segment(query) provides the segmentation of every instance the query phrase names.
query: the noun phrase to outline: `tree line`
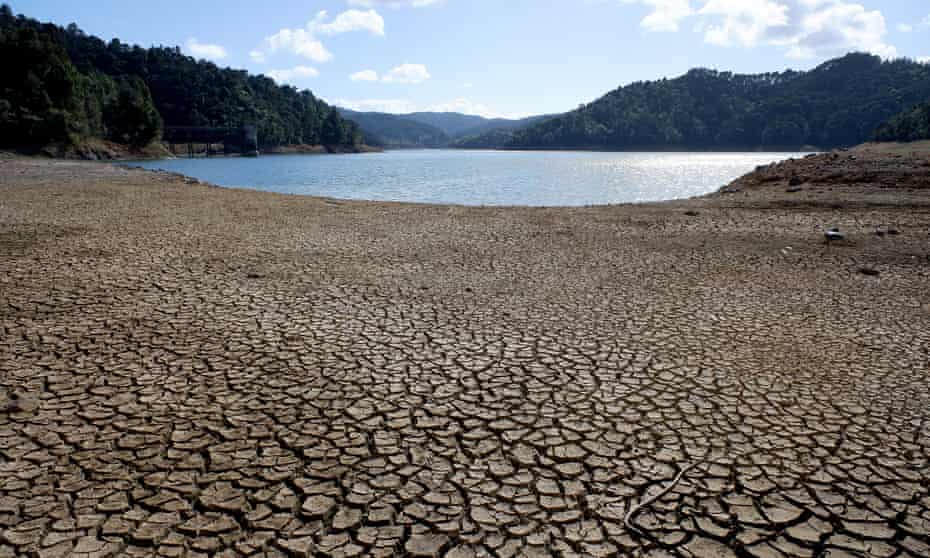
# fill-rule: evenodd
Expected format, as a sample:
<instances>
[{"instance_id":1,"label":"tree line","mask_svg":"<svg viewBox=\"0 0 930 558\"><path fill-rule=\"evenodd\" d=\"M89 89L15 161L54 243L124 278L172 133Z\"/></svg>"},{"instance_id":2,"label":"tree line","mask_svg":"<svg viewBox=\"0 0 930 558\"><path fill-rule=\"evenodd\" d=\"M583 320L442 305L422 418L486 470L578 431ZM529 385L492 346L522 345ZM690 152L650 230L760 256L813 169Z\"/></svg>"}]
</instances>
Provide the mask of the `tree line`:
<instances>
[{"instance_id":1,"label":"tree line","mask_svg":"<svg viewBox=\"0 0 930 558\"><path fill-rule=\"evenodd\" d=\"M308 91L276 84L270 77L227 68L184 55L178 47L141 48L114 39L108 42L87 34L73 24L65 28L14 15L9 6L0 6L0 58L5 64L0 76L0 147L32 149L55 143L76 143L85 138L101 138L128 145L143 146L159 138L164 126L195 126L236 127L246 124L257 125L261 148L298 144L355 147L364 140L358 126Z\"/></svg>"},{"instance_id":2,"label":"tree line","mask_svg":"<svg viewBox=\"0 0 930 558\"><path fill-rule=\"evenodd\" d=\"M855 145L869 140L881 124L918 103L930 99L930 66L905 59L889 61L864 53L852 53L823 64L807 72L791 71L750 75L742 75L706 69L695 69L678 78L634 83L610 92L599 99L578 109L507 134L495 134L472 139L468 147L618 149L741 149L814 147L827 148Z\"/></svg>"},{"instance_id":3,"label":"tree line","mask_svg":"<svg viewBox=\"0 0 930 558\"><path fill-rule=\"evenodd\" d=\"M889 142L909 142L923 140L930 140L930 102L920 104L890 120L877 130L875 136L876 141Z\"/></svg>"}]
</instances>

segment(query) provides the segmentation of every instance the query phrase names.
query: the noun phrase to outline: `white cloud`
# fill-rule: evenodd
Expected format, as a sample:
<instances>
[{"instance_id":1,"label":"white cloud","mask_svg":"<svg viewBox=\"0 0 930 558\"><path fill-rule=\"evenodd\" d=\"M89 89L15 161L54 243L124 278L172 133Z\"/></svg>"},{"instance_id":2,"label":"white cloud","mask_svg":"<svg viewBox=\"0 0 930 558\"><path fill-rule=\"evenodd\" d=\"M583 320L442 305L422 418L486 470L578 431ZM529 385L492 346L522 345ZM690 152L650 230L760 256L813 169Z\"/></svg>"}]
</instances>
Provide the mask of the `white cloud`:
<instances>
[{"instance_id":1,"label":"white cloud","mask_svg":"<svg viewBox=\"0 0 930 558\"><path fill-rule=\"evenodd\" d=\"M880 10L869 11L860 4L847 3L841 0L794 0L802 5L811 4L817 8L804 13L793 29L794 33L790 36L784 38L776 37L773 43L789 47L788 56L802 58L840 55L852 50L859 50L873 53L889 59L897 55L896 47L883 42L887 31L886 21Z\"/></svg>"},{"instance_id":2,"label":"white cloud","mask_svg":"<svg viewBox=\"0 0 930 558\"><path fill-rule=\"evenodd\" d=\"M690 0L641 0L643 4L650 6L653 11L641 20L641 26L649 31L656 32L677 32L682 20L693 14Z\"/></svg>"},{"instance_id":3,"label":"white cloud","mask_svg":"<svg viewBox=\"0 0 930 558\"><path fill-rule=\"evenodd\" d=\"M322 42L315 38L312 33L305 29L289 29L285 28L273 35L266 38L267 52L274 53L284 50L319 63L327 62L334 57L325 47Z\"/></svg>"},{"instance_id":4,"label":"white cloud","mask_svg":"<svg viewBox=\"0 0 930 558\"><path fill-rule=\"evenodd\" d=\"M378 73L374 70L364 70L352 74L349 76L352 81L378 81L379 79Z\"/></svg>"},{"instance_id":5,"label":"white cloud","mask_svg":"<svg viewBox=\"0 0 930 558\"><path fill-rule=\"evenodd\" d=\"M788 7L772 0L709 0L698 13L715 21L707 26L704 31L706 42L720 46L754 46L772 30L786 27L789 22Z\"/></svg>"},{"instance_id":6,"label":"white cloud","mask_svg":"<svg viewBox=\"0 0 930 558\"><path fill-rule=\"evenodd\" d=\"M431 77L425 65L405 63L393 68L382 77L382 82L409 84L418 84L430 79Z\"/></svg>"},{"instance_id":7,"label":"white cloud","mask_svg":"<svg viewBox=\"0 0 930 558\"><path fill-rule=\"evenodd\" d=\"M308 25L308 29L312 32L318 32L322 34L331 35L359 31L367 31L374 35L385 36L385 21L374 9L363 11L352 9L339 14L332 22L326 23L327 11L320 11L314 19Z\"/></svg>"},{"instance_id":8,"label":"white cloud","mask_svg":"<svg viewBox=\"0 0 930 558\"><path fill-rule=\"evenodd\" d=\"M228 55L227 51L222 46L215 44L201 43L195 38L189 38L186 43L186 51L196 58L212 60L220 60L226 58Z\"/></svg>"},{"instance_id":9,"label":"white cloud","mask_svg":"<svg viewBox=\"0 0 930 558\"><path fill-rule=\"evenodd\" d=\"M385 36L385 23L382 17L374 10L363 11L352 9L339 14L330 21L327 11L321 11L303 28L284 28L266 38L263 49L250 52L250 56L254 61L263 62L267 55L283 51L320 63L331 61L334 56L319 39L317 35L333 35L351 32L367 32L379 36Z\"/></svg>"},{"instance_id":10,"label":"white cloud","mask_svg":"<svg viewBox=\"0 0 930 558\"><path fill-rule=\"evenodd\" d=\"M375 7L382 6L394 8L404 7L408 6L417 8L438 5L445 0L348 0L349 5L365 7Z\"/></svg>"},{"instance_id":11,"label":"white cloud","mask_svg":"<svg viewBox=\"0 0 930 558\"><path fill-rule=\"evenodd\" d=\"M277 69L267 72L267 75L279 84L293 84L309 78L314 78L319 75L319 71L312 67L300 65L287 69Z\"/></svg>"},{"instance_id":12,"label":"white cloud","mask_svg":"<svg viewBox=\"0 0 930 558\"><path fill-rule=\"evenodd\" d=\"M888 29L884 15L878 10L869 10L854 0L623 0L649 6L653 10L640 23L648 31L678 31L685 19L693 19L695 31L703 34L705 42L719 46L736 47L774 46L782 49L790 57L803 58L836 56L851 51L864 51L891 58L897 54L895 47L885 42Z\"/></svg>"},{"instance_id":13,"label":"white cloud","mask_svg":"<svg viewBox=\"0 0 930 558\"><path fill-rule=\"evenodd\" d=\"M924 56L923 57L919 57L915 60L919 63L924 64L930 64L930 56Z\"/></svg>"},{"instance_id":14,"label":"white cloud","mask_svg":"<svg viewBox=\"0 0 930 558\"><path fill-rule=\"evenodd\" d=\"M897 30L902 33L909 33L913 32L914 28L913 25L904 23L899 23L896 27Z\"/></svg>"}]
</instances>

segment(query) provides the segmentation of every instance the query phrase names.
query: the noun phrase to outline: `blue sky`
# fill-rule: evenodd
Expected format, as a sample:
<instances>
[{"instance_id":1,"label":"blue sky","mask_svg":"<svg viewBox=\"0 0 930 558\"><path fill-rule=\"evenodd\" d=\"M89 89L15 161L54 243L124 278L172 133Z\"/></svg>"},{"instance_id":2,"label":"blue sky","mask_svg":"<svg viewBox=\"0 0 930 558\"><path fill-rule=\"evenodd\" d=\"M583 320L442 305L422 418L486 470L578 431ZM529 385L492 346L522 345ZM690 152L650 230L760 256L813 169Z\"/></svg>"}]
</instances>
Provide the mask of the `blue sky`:
<instances>
[{"instance_id":1,"label":"blue sky","mask_svg":"<svg viewBox=\"0 0 930 558\"><path fill-rule=\"evenodd\" d=\"M745 72L805 69L851 50L865 50L887 57L930 58L930 0L222 0L162 0L155 2L116 0L10 0L14 12L61 24L75 22L84 30L107 39L114 37L142 45L179 45L191 55L274 77L277 81L309 89L327 101L357 109L408 112L418 110L450 110L490 116L517 116L565 111L633 81L675 76L697 66Z\"/></svg>"}]
</instances>

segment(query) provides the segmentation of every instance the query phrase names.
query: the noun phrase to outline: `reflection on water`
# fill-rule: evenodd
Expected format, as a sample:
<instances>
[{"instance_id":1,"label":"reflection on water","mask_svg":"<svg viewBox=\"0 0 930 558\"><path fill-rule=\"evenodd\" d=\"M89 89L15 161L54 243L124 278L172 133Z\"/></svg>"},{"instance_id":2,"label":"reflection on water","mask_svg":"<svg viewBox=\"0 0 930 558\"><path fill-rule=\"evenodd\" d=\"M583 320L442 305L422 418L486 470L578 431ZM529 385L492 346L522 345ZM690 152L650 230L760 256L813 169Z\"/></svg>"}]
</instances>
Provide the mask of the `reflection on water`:
<instances>
[{"instance_id":1,"label":"reflection on water","mask_svg":"<svg viewBox=\"0 0 930 558\"><path fill-rule=\"evenodd\" d=\"M759 166L791 157L802 157L802 153L624 153L471 151L449 150L413 150L355 155L292 155L251 158L181 159L138 163L148 168L160 168L189 175L218 185L287 193L354 199L477 205L571 206L680 199L709 193Z\"/></svg>"}]
</instances>

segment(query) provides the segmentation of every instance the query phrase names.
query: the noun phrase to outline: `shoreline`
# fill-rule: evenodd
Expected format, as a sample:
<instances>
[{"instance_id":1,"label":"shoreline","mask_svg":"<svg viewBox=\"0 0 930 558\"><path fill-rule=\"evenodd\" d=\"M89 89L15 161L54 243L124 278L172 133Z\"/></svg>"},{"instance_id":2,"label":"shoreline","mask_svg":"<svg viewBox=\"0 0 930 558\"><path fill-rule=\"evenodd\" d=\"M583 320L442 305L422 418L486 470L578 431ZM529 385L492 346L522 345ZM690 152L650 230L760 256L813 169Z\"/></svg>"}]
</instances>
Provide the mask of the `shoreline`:
<instances>
[{"instance_id":1,"label":"shoreline","mask_svg":"<svg viewBox=\"0 0 930 558\"><path fill-rule=\"evenodd\" d=\"M929 357L930 335L930 158L877 151L819 155L758 169L722 191L702 198L645 204L564 208L476 207L340 200L207 186L173 174L82 162L0 157L0 504L0 556L100 551L110 555L238 554L381 556L472 556L509 549L526 554L637 555L664 548L692 556L787 553L924 553L930 501ZM835 226L845 238L827 243L824 232Z\"/></svg>"},{"instance_id":2,"label":"shoreline","mask_svg":"<svg viewBox=\"0 0 930 558\"><path fill-rule=\"evenodd\" d=\"M95 138L79 144L72 145L54 144L38 149L34 152L21 152L14 149L0 150L0 153L7 153L15 157L39 158L48 160L113 162L128 161L150 161L195 158L193 159L207 158L248 157L240 153L199 155L188 157L174 153L169 145L162 142L157 142L142 148L136 148ZM358 154L383 152L382 148L363 144L351 150L332 148L320 145L309 145L300 144L274 147L268 154Z\"/></svg>"},{"instance_id":3,"label":"shoreline","mask_svg":"<svg viewBox=\"0 0 930 558\"><path fill-rule=\"evenodd\" d=\"M583 204L579 205L495 205L353 199L260 190L244 186L228 186L212 184L195 177L164 169L153 169L132 165L133 161L110 163L143 171L177 176L191 184L204 184L220 188L358 203L391 203L441 207L520 209L566 209L637 206L689 202L728 196L733 201L740 197L734 194L766 196L769 202L775 202L776 198L783 197L782 203L798 205L810 204L834 204L832 191L834 183L842 187L845 193L852 194L862 202L904 206L912 204L921 205L924 200L923 190L930 179L930 173L924 168L930 166L930 141L904 144L869 144L821 153L809 153L761 166L728 184L700 195L662 200ZM849 169L849 176L857 178L844 185L842 173ZM899 171L889 173L889 163ZM905 188L903 181L915 182ZM872 176L877 169L882 169L877 176ZM479 150L490 152L497 150Z\"/></svg>"}]
</instances>

